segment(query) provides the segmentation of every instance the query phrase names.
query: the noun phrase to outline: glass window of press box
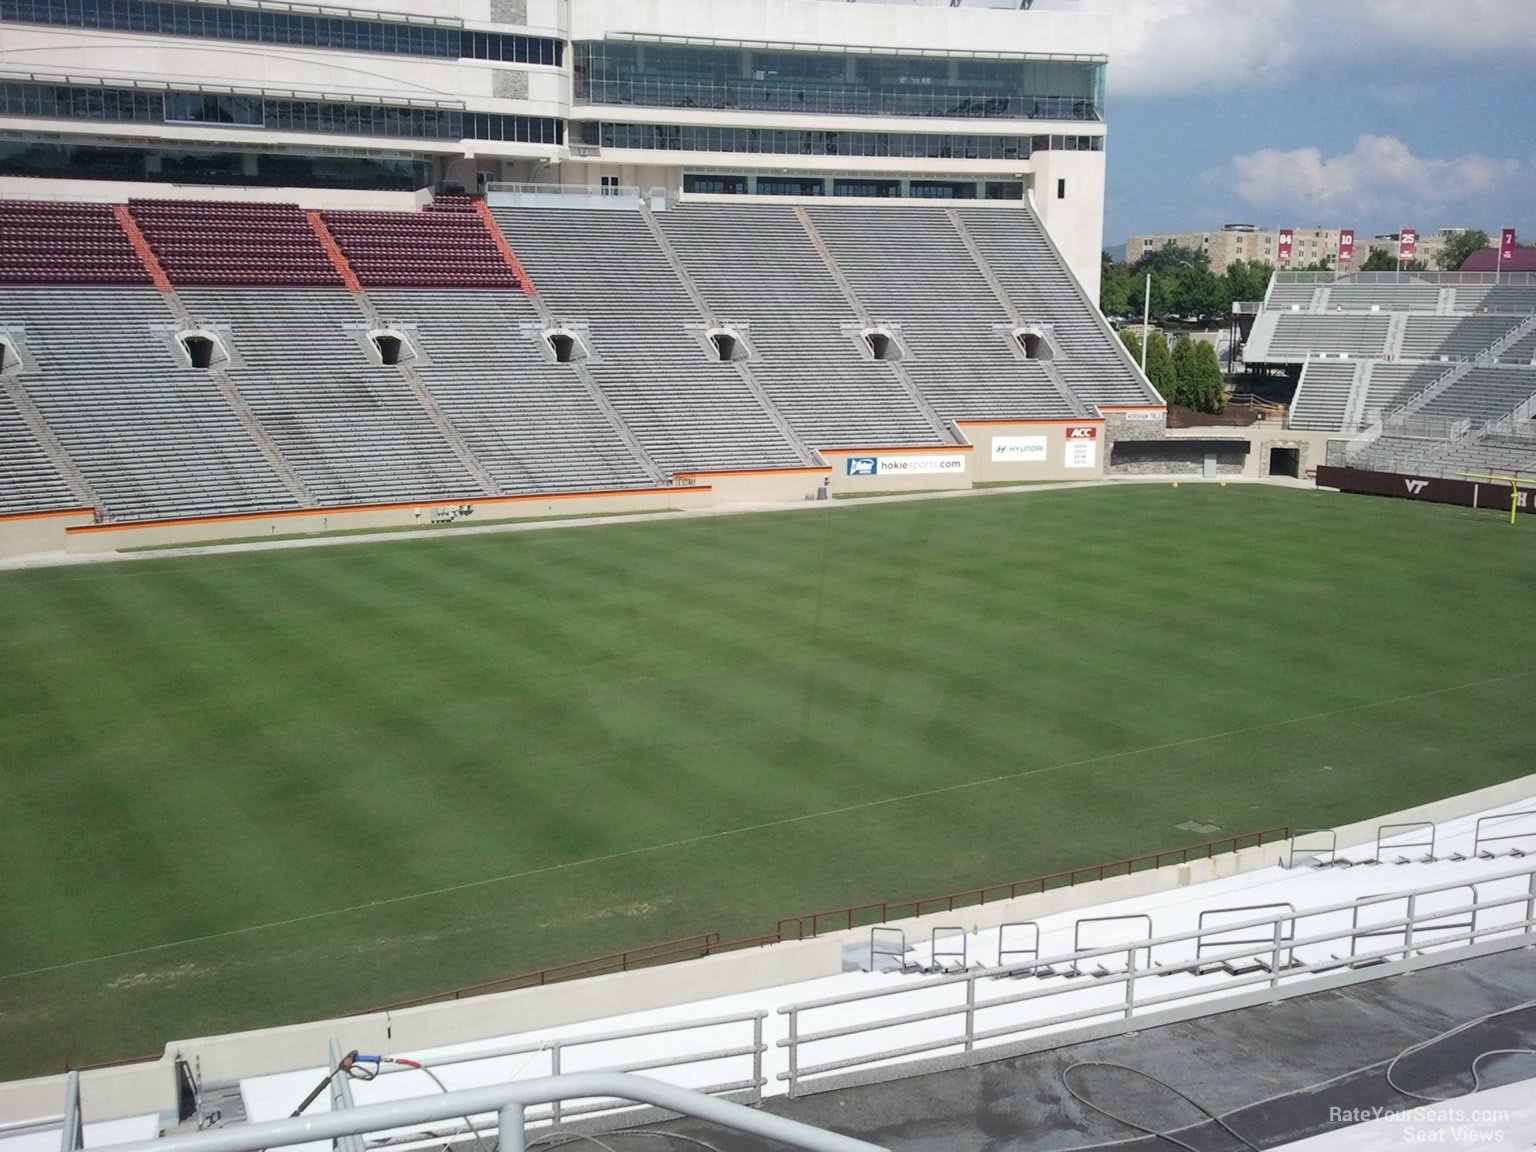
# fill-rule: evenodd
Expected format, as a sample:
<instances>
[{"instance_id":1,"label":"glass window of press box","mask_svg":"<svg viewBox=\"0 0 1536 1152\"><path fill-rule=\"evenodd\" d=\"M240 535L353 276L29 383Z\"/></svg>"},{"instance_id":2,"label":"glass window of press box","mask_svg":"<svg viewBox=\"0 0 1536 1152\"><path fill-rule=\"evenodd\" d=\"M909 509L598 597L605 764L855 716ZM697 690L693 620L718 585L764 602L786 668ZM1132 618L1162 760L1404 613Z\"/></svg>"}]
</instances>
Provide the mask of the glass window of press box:
<instances>
[{"instance_id":1,"label":"glass window of press box","mask_svg":"<svg viewBox=\"0 0 1536 1152\"><path fill-rule=\"evenodd\" d=\"M101 146L96 144L12 140L0 142L0 176L251 186L306 187L411 191L432 183L434 168L430 160L410 156L268 153L233 150Z\"/></svg>"},{"instance_id":2,"label":"glass window of press box","mask_svg":"<svg viewBox=\"0 0 1536 1152\"><path fill-rule=\"evenodd\" d=\"M219 3L198 3L179 0L0 0L0 22L31 23L354 51L455 59L464 58L556 66L563 64L563 41L551 38L472 31L450 26L350 17L335 13L289 12Z\"/></svg>"},{"instance_id":3,"label":"glass window of press box","mask_svg":"<svg viewBox=\"0 0 1536 1152\"><path fill-rule=\"evenodd\" d=\"M101 121L180 124L218 124L245 128L352 135L560 144L564 141L564 121L552 118L402 106L294 100L279 97L87 87L0 81L0 115Z\"/></svg>"},{"instance_id":4,"label":"glass window of press box","mask_svg":"<svg viewBox=\"0 0 1536 1152\"><path fill-rule=\"evenodd\" d=\"M1032 137L813 130L795 130L683 125L663 125L586 122L580 126L583 142L610 149L798 155L1025 160L1031 155Z\"/></svg>"},{"instance_id":5,"label":"glass window of press box","mask_svg":"<svg viewBox=\"0 0 1536 1152\"><path fill-rule=\"evenodd\" d=\"M1093 60L1012 59L769 51L749 48L614 41L585 41L572 44L576 101L595 104L909 116L1101 121L1103 109L1104 64Z\"/></svg>"}]
</instances>

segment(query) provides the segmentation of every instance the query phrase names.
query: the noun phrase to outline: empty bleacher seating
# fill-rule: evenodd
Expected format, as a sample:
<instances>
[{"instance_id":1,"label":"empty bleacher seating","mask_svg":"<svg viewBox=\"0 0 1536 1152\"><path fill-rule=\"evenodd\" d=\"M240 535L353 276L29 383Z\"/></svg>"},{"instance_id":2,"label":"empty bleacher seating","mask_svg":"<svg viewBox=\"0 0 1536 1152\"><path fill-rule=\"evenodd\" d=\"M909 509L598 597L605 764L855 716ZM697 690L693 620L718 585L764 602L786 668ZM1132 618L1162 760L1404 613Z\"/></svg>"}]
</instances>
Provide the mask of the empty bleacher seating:
<instances>
[{"instance_id":1,"label":"empty bleacher seating","mask_svg":"<svg viewBox=\"0 0 1536 1152\"><path fill-rule=\"evenodd\" d=\"M1454 303L1455 311L1472 313L1479 312L1531 314L1536 312L1536 285L1505 284L1501 285L1472 285L1456 288Z\"/></svg>"},{"instance_id":2,"label":"empty bleacher seating","mask_svg":"<svg viewBox=\"0 0 1536 1152\"><path fill-rule=\"evenodd\" d=\"M1361 365L1351 362L1312 360L1305 365L1290 412L1290 426L1300 429L1329 431L1343 429L1350 395Z\"/></svg>"},{"instance_id":3,"label":"empty bleacher seating","mask_svg":"<svg viewBox=\"0 0 1536 1152\"><path fill-rule=\"evenodd\" d=\"M1276 280L1271 286L1266 301L1266 307L1273 310L1310 310L1319 286L1310 282L1293 282Z\"/></svg>"},{"instance_id":4,"label":"empty bleacher seating","mask_svg":"<svg viewBox=\"0 0 1536 1152\"><path fill-rule=\"evenodd\" d=\"M1534 327L1498 353L1500 363L1529 364L1536 360L1536 327Z\"/></svg>"},{"instance_id":5,"label":"empty bleacher seating","mask_svg":"<svg viewBox=\"0 0 1536 1152\"><path fill-rule=\"evenodd\" d=\"M1374 281L1345 279L1336 282L1329 291L1324 304L1327 309L1341 309L1347 311L1435 311L1441 290L1437 284L1413 281L1400 283L1379 283Z\"/></svg>"},{"instance_id":6,"label":"empty bleacher seating","mask_svg":"<svg viewBox=\"0 0 1536 1152\"><path fill-rule=\"evenodd\" d=\"M1314 354L1335 353L1363 357L1379 357L1385 350L1390 321L1386 314L1315 314L1281 312L1276 317L1276 326L1269 344L1269 354L1278 357L1303 357Z\"/></svg>"},{"instance_id":7,"label":"empty bleacher seating","mask_svg":"<svg viewBox=\"0 0 1536 1152\"><path fill-rule=\"evenodd\" d=\"M340 286L342 281L318 237L297 205L173 200L129 200L128 209L173 285L312 286Z\"/></svg>"},{"instance_id":8,"label":"empty bleacher seating","mask_svg":"<svg viewBox=\"0 0 1536 1152\"><path fill-rule=\"evenodd\" d=\"M111 205L40 201L0 200L0 284L25 285L70 284L95 285L149 284L151 278L113 214Z\"/></svg>"},{"instance_id":9,"label":"empty bleacher seating","mask_svg":"<svg viewBox=\"0 0 1536 1152\"><path fill-rule=\"evenodd\" d=\"M363 287L520 288L519 280L506 262L470 197L441 197L423 212L327 211L320 216Z\"/></svg>"},{"instance_id":10,"label":"empty bleacher seating","mask_svg":"<svg viewBox=\"0 0 1536 1152\"><path fill-rule=\"evenodd\" d=\"M1370 365L1364 408L1366 422L1370 422L1397 408L1442 377L1450 370L1450 366L1439 364L1430 365L1375 362Z\"/></svg>"},{"instance_id":11,"label":"empty bleacher seating","mask_svg":"<svg viewBox=\"0 0 1536 1152\"><path fill-rule=\"evenodd\" d=\"M297 507L294 500L207 373L185 366L173 350L176 322L157 290L143 288L17 289L0 293L0 326L24 326L35 371L19 373L17 379L67 453L101 499L107 516L122 520L250 512Z\"/></svg>"},{"instance_id":12,"label":"empty bleacher seating","mask_svg":"<svg viewBox=\"0 0 1536 1152\"><path fill-rule=\"evenodd\" d=\"M436 400L505 495L571 491L611 490L649 485L655 481L568 364L551 364L538 347L542 325L532 304L522 294L499 291L431 291L381 290L370 294L388 323L415 329L426 362L415 369Z\"/></svg>"},{"instance_id":13,"label":"empty bleacher seating","mask_svg":"<svg viewBox=\"0 0 1536 1152\"><path fill-rule=\"evenodd\" d=\"M1400 354L1407 359L1458 359L1474 357L1485 352L1497 341L1508 335L1519 323L1519 317L1494 315L1450 316L1413 315L1407 317Z\"/></svg>"},{"instance_id":14,"label":"empty bleacher seating","mask_svg":"<svg viewBox=\"0 0 1536 1152\"><path fill-rule=\"evenodd\" d=\"M462 499L483 493L396 369L370 363L363 348L370 324L346 290L277 291L197 288L177 291L198 323L230 329L240 362L230 366L227 373L285 458L320 504L337 506L439 499Z\"/></svg>"},{"instance_id":15,"label":"empty bleacher seating","mask_svg":"<svg viewBox=\"0 0 1536 1152\"><path fill-rule=\"evenodd\" d=\"M46 511L77 507L81 502L74 498L55 465L25 422L15 404L5 390L0 390L0 515Z\"/></svg>"},{"instance_id":16,"label":"empty bleacher seating","mask_svg":"<svg viewBox=\"0 0 1536 1152\"><path fill-rule=\"evenodd\" d=\"M1503 365L1473 368L1428 402L1420 411L1424 416L1471 420L1476 425L1505 417L1536 393L1536 369Z\"/></svg>"},{"instance_id":17,"label":"empty bleacher seating","mask_svg":"<svg viewBox=\"0 0 1536 1152\"><path fill-rule=\"evenodd\" d=\"M494 217L541 295L560 322L587 322L593 346L586 366L611 404L664 473L794 467L809 461L801 446L793 443L731 364L710 359L704 341L691 336L686 326L704 323L638 211L631 209L497 209Z\"/></svg>"},{"instance_id":18,"label":"empty bleacher seating","mask_svg":"<svg viewBox=\"0 0 1536 1152\"><path fill-rule=\"evenodd\" d=\"M944 444L948 441L921 410L889 365L860 355L857 319L792 208L775 205L748 206L700 204L681 206L661 215L664 230L701 292L723 322L740 324L758 358L751 365L756 379L802 440L818 448Z\"/></svg>"},{"instance_id":19,"label":"empty bleacher seating","mask_svg":"<svg viewBox=\"0 0 1536 1152\"><path fill-rule=\"evenodd\" d=\"M1477 472L1484 471L1502 474L1512 472L1526 473L1536 477L1536 430L1528 422L1524 427L1527 435L1519 437L1501 437L1496 435L1461 441L1443 454L1439 462L1445 472Z\"/></svg>"},{"instance_id":20,"label":"empty bleacher seating","mask_svg":"<svg viewBox=\"0 0 1536 1152\"><path fill-rule=\"evenodd\" d=\"M949 420L1060 418L1076 414L1039 364L1018 358L1008 347L1010 318L992 291L942 208L906 207L874 212L859 207L820 206L807 210L830 252L874 321L897 325L910 353L902 367L942 418ZM924 290L914 291L914 282L921 281Z\"/></svg>"},{"instance_id":21,"label":"empty bleacher seating","mask_svg":"<svg viewBox=\"0 0 1536 1152\"><path fill-rule=\"evenodd\" d=\"M958 214L977 247L1025 321L1048 324L1066 355L1054 363L1057 370L1084 406L1157 404L1157 398L1130 364L1118 340L1072 280L1068 267L1053 248L1034 211L1027 209L959 209Z\"/></svg>"}]
</instances>

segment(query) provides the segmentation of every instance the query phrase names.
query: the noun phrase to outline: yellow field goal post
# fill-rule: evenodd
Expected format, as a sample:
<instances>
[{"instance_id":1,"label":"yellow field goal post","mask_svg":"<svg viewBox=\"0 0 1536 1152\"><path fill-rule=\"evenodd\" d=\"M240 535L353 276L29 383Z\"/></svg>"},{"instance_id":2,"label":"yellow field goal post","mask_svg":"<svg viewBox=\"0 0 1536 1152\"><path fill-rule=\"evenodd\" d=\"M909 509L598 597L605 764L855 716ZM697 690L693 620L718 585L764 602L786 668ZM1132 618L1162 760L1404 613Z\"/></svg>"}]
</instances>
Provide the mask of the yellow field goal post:
<instances>
[{"instance_id":1,"label":"yellow field goal post","mask_svg":"<svg viewBox=\"0 0 1536 1152\"><path fill-rule=\"evenodd\" d=\"M1517 512L1523 503L1521 486L1522 482L1527 485L1526 491L1536 490L1536 475L1504 472L1457 472L1458 477L1476 482L1487 483L1508 483L1510 491L1510 524L1515 524Z\"/></svg>"}]
</instances>

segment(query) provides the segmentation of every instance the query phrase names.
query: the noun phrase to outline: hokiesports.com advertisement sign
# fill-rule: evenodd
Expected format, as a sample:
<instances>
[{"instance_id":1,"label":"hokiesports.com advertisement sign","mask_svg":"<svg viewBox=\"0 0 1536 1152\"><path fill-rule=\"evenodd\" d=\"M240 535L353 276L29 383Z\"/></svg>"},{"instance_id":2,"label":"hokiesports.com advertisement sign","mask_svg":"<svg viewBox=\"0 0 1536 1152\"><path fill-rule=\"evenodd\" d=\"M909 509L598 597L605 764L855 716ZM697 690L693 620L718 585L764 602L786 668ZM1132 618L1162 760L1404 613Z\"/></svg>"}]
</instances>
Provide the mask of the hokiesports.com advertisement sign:
<instances>
[{"instance_id":1,"label":"hokiesports.com advertisement sign","mask_svg":"<svg viewBox=\"0 0 1536 1152\"><path fill-rule=\"evenodd\" d=\"M966 459L964 455L923 454L913 455L849 457L846 464L846 474L851 477L890 475L961 473L965 471Z\"/></svg>"},{"instance_id":2,"label":"hokiesports.com advertisement sign","mask_svg":"<svg viewBox=\"0 0 1536 1152\"><path fill-rule=\"evenodd\" d=\"M1037 436L996 436L991 439L991 458L993 462L1030 463L1045 463L1048 459L1048 438L1042 434Z\"/></svg>"},{"instance_id":3,"label":"hokiesports.com advertisement sign","mask_svg":"<svg viewBox=\"0 0 1536 1152\"><path fill-rule=\"evenodd\" d=\"M1064 466L1069 469L1078 468L1094 468L1097 463L1097 448L1098 430L1097 426L1068 426L1065 431L1065 453Z\"/></svg>"}]
</instances>

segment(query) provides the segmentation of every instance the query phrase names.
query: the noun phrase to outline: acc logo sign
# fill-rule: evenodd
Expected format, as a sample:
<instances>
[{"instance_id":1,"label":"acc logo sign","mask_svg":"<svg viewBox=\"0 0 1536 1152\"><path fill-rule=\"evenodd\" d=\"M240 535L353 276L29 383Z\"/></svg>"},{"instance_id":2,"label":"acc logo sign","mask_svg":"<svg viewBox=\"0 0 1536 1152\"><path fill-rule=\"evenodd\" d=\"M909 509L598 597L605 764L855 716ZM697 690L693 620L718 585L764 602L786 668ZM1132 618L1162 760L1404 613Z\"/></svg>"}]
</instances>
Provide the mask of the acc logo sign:
<instances>
[{"instance_id":1,"label":"acc logo sign","mask_svg":"<svg viewBox=\"0 0 1536 1152\"><path fill-rule=\"evenodd\" d=\"M878 473L878 459L874 457L851 457L846 461L847 476L872 476Z\"/></svg>"},{"instance_id":2,"label":"acc logo sign","mask_svg":"<svg viewBox=\"0 0 1536 1152\"><path fill-rule=\"evenodd\" d=\"M1065 435L1068 440L1096 440L1098 429L1092 426L1067 427Z\"/></svg>"},{"instance_id":3,"label":"acc logo sign","mask_svg":"<svg viewBox=\"0 0 1536 1152\"><path fill-rule=\"evenodd\" d=\"M1416 496L1422 493L1428 485L1428 481L1424 480L1415 480L1409 479L1404 481L1407 491L1412 495Z\"/></svg>"}]
</instances>

